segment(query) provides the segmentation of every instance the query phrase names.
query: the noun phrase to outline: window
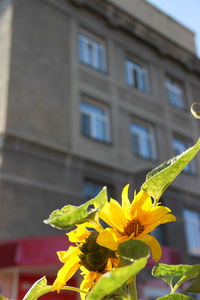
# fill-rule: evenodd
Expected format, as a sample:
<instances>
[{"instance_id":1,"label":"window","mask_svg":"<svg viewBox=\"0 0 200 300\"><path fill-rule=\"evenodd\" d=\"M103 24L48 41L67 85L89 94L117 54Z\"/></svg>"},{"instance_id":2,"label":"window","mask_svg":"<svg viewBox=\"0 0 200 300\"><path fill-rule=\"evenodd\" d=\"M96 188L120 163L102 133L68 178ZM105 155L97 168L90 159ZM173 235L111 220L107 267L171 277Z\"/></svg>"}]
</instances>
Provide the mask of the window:
<instances>
[{"instance_id":1,"label":"window","mask_svg":"<svg viewBox=\"0 0 200 300\"><path fill-rule=\"evenodd\" d=\"M200 214L195 211L184 209L183 212L184 225L185 229L186 240L188 251L190 254L200 256Z\"/></svg>"},{"instance_id":2,"label":"window","mask_svg":"<svg viewBox=\"0 0 200 300\"><path fill-rule=\"evenodd\" d=\"M89 104L85 102L81 102L80 106L81 118L81 130L82 134L83 134L97 140L105 142L110 142L110 126L109 113L108 109L102 108Z\"/></svg>"},{"instance_id":3,"label":"window","mask_svg":"<svg viewBox=\"0 0 200 300\"><path fill-rule=\"evenodd\" d=\"M133 62L129 60L126 60L125 62L126 78L126 82L127 84L136 88L141 91L148 93L149 93L150 90L149 85L149 79L147 69L140 65Z\"/></svg>"},{"instance_id":4,"label":"window","mask_svg":"<svg viewBox=\"0 0 200 300\"><path fill-rule=\"evenodd\" d=\"M180 154L189 148L190 144L191 143L185 143L184 141L174 138L172 144L174 152L175 157L176 156ZM194 159L184 168L183 172L188 173L195 174L196 172L195 162Z\"/></svg>"},{"instance_id":5,"label":"window","mask_svg":"<svg viewBox=\"0 0 200 300\"><path fill-rule=\"evenodd\" d=\"M87 201L97 196L101 190L102 190L105 185L89 180L85 180L83 184L83 188L84 200ZM107 186L107 191L108 197L109 199L112 193L112 197L113 195L113 189L111 185Z\"/></svg>"},{"instance_id":6,"label":"window","mask_svg":"<svg viewBox=\"0 0 200 300\"><path fill-rule=\"evenodd\" d=\"M167 95L169 103L174 106L181 109L185 109L184 91L183 88L180 83L174 80L167 78L165 83L167 91Z\"/></svg>"},{"instance_id":7,"label":"window","mask_svg":"<svg viewBox=\"0 0 200 300\"><path fill-rule=\"evenodd\" d=\"M101 42L96 41L80 33L79 38L79 61L97 70L102 72L106 72L106 62L105 45Z\"/></svg>"},{"instance_id":8,"label":"window","mask_svg":"<svg viewBox=\"0 0 200 300\"><path fill-rule=\"evenodd\" d=\"M132 148L134 153L142 157L147 159L156 160L157 156L156 152L155 137L154 131L152 126L147 126L140 124L135 123L131 123L130 127L132 143Z\"/></svg>"},{"instance_id":9,"label":"window","mask_svg":"<svg viewBox=\"0 0 200 300\"><path fill-rule=\"evenodd\" d=\"M102 190L103 186L104 185L99 184L89 181L85 180L87 181L84 181L83 188L83 192L85 201L87 201L97 196L100 191Z\"/></svg>"},{"instance_id":10,"label":"window","mask_svg":"<svg viewBox=\"0 0 200 300\"><path fill-rule=\"evenodd\" d=\"M153 286L145 286L143 289L143 299L146 300L154 300L158 298L159 297L165 296L165 295L169 293L169 290L159 287Z\"/></svg>"}]
</instances>

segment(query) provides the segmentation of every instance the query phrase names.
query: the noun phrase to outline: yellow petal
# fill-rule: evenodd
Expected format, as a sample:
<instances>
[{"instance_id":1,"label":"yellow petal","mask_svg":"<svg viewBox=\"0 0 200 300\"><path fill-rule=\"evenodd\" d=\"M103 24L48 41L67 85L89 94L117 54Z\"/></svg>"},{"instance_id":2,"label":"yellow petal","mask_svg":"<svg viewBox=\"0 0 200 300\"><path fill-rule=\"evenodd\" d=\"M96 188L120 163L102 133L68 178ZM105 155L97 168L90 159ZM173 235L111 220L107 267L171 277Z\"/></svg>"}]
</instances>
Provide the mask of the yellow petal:
<instances>
[{"instance_id":1,"label":"yellow petal","mask_svg":"<svg viewBox=\"0 0 200 300\"><path fill-rule=\"evenodd\" d=\"M84 242L84 241L90 234L85 225L86 224L80 224L82 225L78 225L76 229L67 233L68 239L69 237L70 242L77 243L79 243Z\"/></svg>"},{"instance_id":2,"label":"yellow petal","mask_svg":"<svg viewBox=\"0 0 200 300\"><path fill-rule=\"evenodd\" d=\"M160 224L164 224L168 222L172 222L176 221L176 217L174 215L170 214L169 214L165 216L161 219L161 221L162 223Z\"/></svg>"},{"instance_id":3,"label":"yellow petal","mask_svg":"<svg viewBox=\"0 0 200 300\"><path fill-rule=\"evenodd\" d=\"M131 207L130 202L128 196L129 184L127 184L124 188L122 192L122 208L124 212L125 216L128 220L131 220L130 207Z\"/></svg>"},{"instance_id":4,"label":"yellow petal","mask_svg":"<svg viewBox=\"0 0 200 300\"><path fill-rule=\"evenodd\" d=\"M124 213L121 207L117 201L113 199L111 199L109 203L108 201L103 207L101 211L99 217L103 220L110 226L117 229L119 231L123 232L123 229L126 227L127 221L125 217Z\"/></svg>"},{"instance_id":5,"label":"yellow petal","mask_svg":"<svg viewBox=\"0 0 200 300\"><path fill-rule=\"evenodd\" d=\"M151 250L152 254L152 257L155 262L159 261L161 257L162 251L159 243L156 238L151 235L147 235L149 234L145 235L139 238L139 237L135 239L142 241L148 245Z\"/></svg>"},{"instance_id":6,"label":"yellow petal","mask_svg":"<svg viewBox=\"0 0 200 300\"><path fill-rule=\"evenodd\" d=\"M53 291L57 290L59 292L62 287L65 286L66 282L71 278L78 269L80 265L79 264L80 260L78 256L74 255L75 256L71 256L64 265L58 272L57 277L53 284L52 288L52 292Z\"/></svg>"},{"instance_id":7,"label":"yellow petal","mask_svg":"<svg viewBox=\"0 0 200 300\"><path fill-rule=\"evenodd\" d=\"M176 217L175 216L171 214L167 214L158 221L145 227L144 233L148 233L153 231L155 228L161 224L164 224L168 222L172 222L176 221Z\"/></svg>"},{"instance_id":8,"label":"yellow petal","mask_svg":"<svg viewBox=\"0 0 200 300\"><path fill-rule=\"evenodd\" d=\"M80 286L80 289L88 290L92 287L94 282L95 282L96 277L96 273L94 272L89 272L89 273L85 275L83 280Z\"/></svg>"},{"instance_id":9,"label":"yellow petal","mask_svg":"<svg viewBox=\"0 0 200 300\"><path fill-rule=\"evenodd\" d=\"M144 202L148 201L148 206L150 205L151 201L151 199L146 191L142 190L140 190L134 197L134 199L131 205L130 211L131 213L131 217L133 218L137 218L138 214L139 216L142 209L143 204L144 206Z\"/></svg>"},{"instance_id":10,"label":"yellow petal","mask_svg":"<svg viewBox=\"0 0 200 300\"><path fill-rule=\"evenodd\" d=\"M152 201L151 197L147 197L146 199L141 206L142 211L150 211L152 208Z\"/></svg>"},{"instance_id":11,"label":"yellow petal","mask_svg":"<svg viewBox=\"0 0 200 300\"><path fill-rule=\"evenodd\" d=\"M91 272L87 273L84 277L84 279L81 284L80 289L82 289L86 291L90 291L94 286L102 275L103 274L101 274L97 272ZM82 300L85 300L86 294L80 293L81 297Z\"/></svg>"},{"instance_id":12,"label":"yellow petal","mask_svg":"<svg viewBox=\"0 0 200 300\"><path fill-rule=\"evenodd\" d=\"M112 264L112 260L109 258L107 262L106 269L105 267L106 271L111 270L112 270L113 266Z\"/></svg>"},{"instance_id":13,"label":"yellow petal","mask_svg":"<svg viewBox=\"0 0 200 300\"><path fill-rule=\"evenodd\" d=\"M156 207L151 210L151 211L144 213L142 223L145 226L150 225L154 223L161 224L160 221L160 220L171 212L170 208L159 206Z\"/></svg>"},{"instance_id":14,"label":"yellow petal","mask_svg":"<svg viewBox=\"0 0 200 300\"><path fill-rule=\"evenodd\" d=\"M70 246L67 251L58 251L57 254L59 258L60 261L64 263L68 261L66 260L70 259L68 258L74 255L78 255L80 252L79 248L77 247Z\"/></svg>"},{"instance_id":15,"label":"yellow petal","mask_svg":"<svg viewBox=\"0 0 200 300\"><path fill-rule=\"evenodd\" d=\"M97 243L98 244L112 250L117 250L120 238L123 236L115 230L111 228L108 228L106 229L100 233L96 241Z\"/></svg>"},{"instance_id":16,"label":"yellow petal","mask_svg":"<svg viewBox=\"0 0 200 300\"><path fill-rule=\"evenodd\" d=\"M86 222L84 223L85 227L94 229L98 232L99 232L104 228L101 226L102 225L98 223L98 219L97 222L97 223L90 222Z\"/></svg>"}]
</instances>

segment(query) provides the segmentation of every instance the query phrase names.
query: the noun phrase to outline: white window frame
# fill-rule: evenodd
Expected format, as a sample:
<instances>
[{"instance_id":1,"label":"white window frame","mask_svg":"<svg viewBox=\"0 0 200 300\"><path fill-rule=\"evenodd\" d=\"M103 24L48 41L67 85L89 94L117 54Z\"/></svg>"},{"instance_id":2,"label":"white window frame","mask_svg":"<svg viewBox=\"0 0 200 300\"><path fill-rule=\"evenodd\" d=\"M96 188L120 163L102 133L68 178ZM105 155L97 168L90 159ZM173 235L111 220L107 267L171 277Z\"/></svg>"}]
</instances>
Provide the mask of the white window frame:
<instances>
[{"instance_id":1,"label":"white window frame","mask_svg":"<svg viewBox=\"0 0 200 300\"><path fill-rule=\"evenodd\" d=\"M183 216L185 232L186 241L188 253L195 256L200 256L200 213L197 212L192 210L186 209L184 209L183 212Z\"/></svg>"},{"instance_id":2,"label":"white window frame","mask_svg":"<svg viewBox=\"0 0 200 300\"><path fill-rule=\"evenodd\" d=\"M81 101L80 105L80 109L81 117L83 116L81 115L87 115L85 116L89 117L90 123L90 131L89 136L93 138L100 141L109 143L111 141L110 124L110 118L109 109L107 108L103 108L96 105L91 104L85 101ZM96 124L98 121L102 122L102 123L104 127L104 135L100 137ZM83 131L83 128L81 128L82 133L85 134ZM94 110L91 109L94 108Z\"/></svg>"},{"instance_id":3,"label":"white window frame","mask_svg":"<svg viewBox=\"0 0 200 300\"><path fill-rule=\"evenodd\" d=\"M182 140L178 138L174 137L172 141L172 145L175 156L176 156L182 153L188 149L190 145L190 143L186 143ZM194 158L193 160L189 162L183 170L183 172L193 174L197 173L196 172L196 168Z\"/></svg>"},{"instance_id":4,"label":"white window frame","mask_svg":"<svg viewBox=\"0 0 200 300\"><path fill-rule=\"evenodd\" d=\"M132 148L134 153L144 158L149 159L154 161L157 159L156 142L155 137L155 133L154 129L151 125L143 124L133 121L130 125L131 138L133 139L133 134L138 140L138 151L135 147L134 149L134 145L132 143ZM145 148L145 144L147 144L149 148L149 150L147 154L146 153L147 149Z\"/></svg>"},{"instance_id":5,"label":"white window frame","mask_svg":"<svg viewBox=\"0 0 200 300\"><path fill-rule=\"evenodd\" d=\"M179 83L174 80L167 78L165 82L165 85L167 90L167 94L168 100L171 105L180 109L184 109L186 108L185 103L184 95L184 91L182 87Z\"/></svg>"},{"instance_id":6,"label":"white window frame","mask_svg":"<svg viewBox=\"0 0 200 300\"><path fill-rule=\"evenodd\" d=\"M126 79L126 83L129 85L134 87L143 92L148 93L150 92L149 79L148 71L146 67L140 65L132 61L127 59L125 62Z\"/></svg>"},{"instance_id":7,"label":"white window frame","mask_svg":"<svg viewBox=\"0 0 200 300\"><path fill-rule=\"evenodd\" d=\"M79 39L79 61L97 70L102 72L106 72L107 71L106 52L105 44L102 42L96 40L84 34L79 34L78 41Z\"/></svg>"}]
</instances>

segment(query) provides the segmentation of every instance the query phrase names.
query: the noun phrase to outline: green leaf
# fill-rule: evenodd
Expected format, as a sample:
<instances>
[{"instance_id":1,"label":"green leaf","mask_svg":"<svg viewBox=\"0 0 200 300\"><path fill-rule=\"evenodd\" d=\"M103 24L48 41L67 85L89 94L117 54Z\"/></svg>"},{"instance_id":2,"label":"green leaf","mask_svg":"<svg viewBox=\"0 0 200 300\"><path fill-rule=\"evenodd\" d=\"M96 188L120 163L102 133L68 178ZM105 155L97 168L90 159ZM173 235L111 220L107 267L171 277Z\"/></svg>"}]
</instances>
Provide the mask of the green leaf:
<instances>
[{"instance_id":1,"label":"green leaf","mask_svg":"<svg viewBox=\"0 0 200 300\"><path fill-rule=\"evenodd\" d=\"M172 294L170 295L165 295L167 296L157 298L156 300L195 300L195 299L185 295L181 294Z\"/></svg>"},{"instance_id":2,"label":"green leaf","mask_svg":"<svg viewBox=\"0 0 200 300\"><path fill-rule=\"evenodd\" d=\"M172 289L177 283L188 269L190 266L186 265L172 265L160 264L156 264L152 270L152 275L155 277L160 278L170 285Z\"/></svg>"},{"instance_id":3,"label":"green leaf","mask_svg":"<svg viewBox=\"0 0 200 300\"><path fill-rule=\"evenodd\" d=\"M153 276L160 278L166 282L170 285L173 292L183 283L189 280L197 277L200 273L200 265L192 265L194 266L186 265L170 265L162 264L158 264L153 268L152 272Z\"/></svg>"},{"instance_id":4,"label":"green leaf","mask_svg":"<svg viewBox=\"0 0 200 300\"><path fill-rule=\"evenodd\" d=\"M200 275L197 276L197 277L192 283L189 287L190 288L188 288L183 292L186 293L184 292L189 293L200 293Z\"/></svg>"},{"instance_id":5,"label":"green leaf","mask_svg":"<svg viewBox=\"0 0 200 300\"><path fill-rule=\"evenodd\" d=\"M170 184L192 159L198 152L200 149L200 138L197 143L192 147L188 149L184 152L181 154L165 162L147 174L146 179L146 180L142 186L142 190L143 189L148 192L148 193L155 201L157 203L163 193Z\"/></svg>"},{"instance_id":6,"label":"green leaf","mask_svg":"<svg viewBox=\"0 0 200 300\"><path fill-rule=\"evenodd\" d=\"M179 286L185 282L191 279L198 277L200 274L200 265L198 264L191 266L187 266L189 267L188 269L182 277L178 283L178 287Z\"/></svg>"},{"instance_id":7,"label":"green leaf","mask_svg":"<svg viewBox=\"0 0 200 300\"><path fill-rule=\"evenodd\" d=\"M88 296L87 300L99 300L106 296L111 294L121 287L124 284L132 277L134 276L145 267L146 263L147 263L148 257L144 257L137 260L132 264L127 266L115 269L106 273L100 278L92 291L92 293Z\"/></svg>"},{"instance_id":8,"label":"green leaf","mask_svg":"<svg viewBox=\"0 0 200 300\"><path fill-rule=\"evenodd\" d=\"M53 287L47 285L47 281L45 276L35 282L31 288L24 297L23 300L36 300L41 296L49 292L51 292L51 288Z\"/></svg>"},{"instance_id":9,"label":"green leaf","mask_svg":"<svg viewBox=\"0 0 200 300\"><path fill-rule=\"evenodd\" d=\"M150 250L148 246L144 243L140 241L134 240L129 240L125 242L120 244L119 245L118 250L118 254L122 265L125 266L134 263L134 261L139 259L143 257L148 257L150 253Z\"/></svg>"},{"instance_id":10,"label":"green leaf","mask_svg":"<svg viewBox=\"0 0 200 300\"><path fill-rule=\"evenodd\" d=\"M105 186L98 195L84 204L80 206L75 206L69 205L65 206L61 209L60 210L58 209L52 212L47 220L44 220L44 223L49 224L53 227L55 227L59 229L70 230L74 225L83 223L87 220L92 219L94 219L96 213L100 211L100 210L107 200L107 189ZM94 207L94 205L95 204L98 206Z\"/></svg>"}]
</instances>

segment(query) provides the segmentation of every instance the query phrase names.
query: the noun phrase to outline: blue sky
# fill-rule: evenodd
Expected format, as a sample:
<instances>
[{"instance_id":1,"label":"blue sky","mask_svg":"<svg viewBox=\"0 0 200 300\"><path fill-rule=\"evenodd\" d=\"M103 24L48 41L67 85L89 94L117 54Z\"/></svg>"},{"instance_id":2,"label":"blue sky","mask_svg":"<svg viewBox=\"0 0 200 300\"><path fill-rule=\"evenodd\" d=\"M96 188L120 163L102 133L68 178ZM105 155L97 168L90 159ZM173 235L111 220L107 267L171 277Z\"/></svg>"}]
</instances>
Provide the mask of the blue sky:
<instances>
[{"instance_id":1,"label":"blue sky","mask_svg":"<svg viewBox=\"0 0 200 300\"><path fill-rule=\"evenodd\" d=\"M200 57L200 0L146 0L157 7L190 29L196 33L196 43L198 56Z\"/></svg>"}]
</instances>

